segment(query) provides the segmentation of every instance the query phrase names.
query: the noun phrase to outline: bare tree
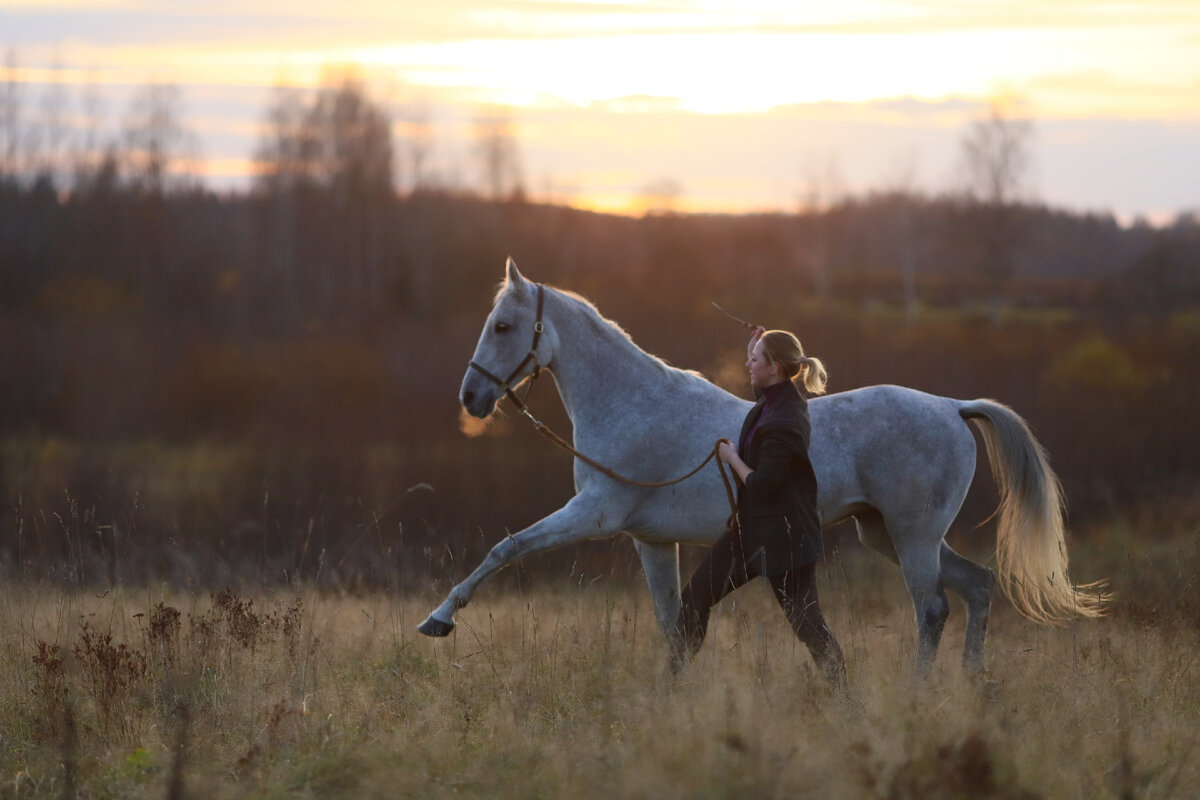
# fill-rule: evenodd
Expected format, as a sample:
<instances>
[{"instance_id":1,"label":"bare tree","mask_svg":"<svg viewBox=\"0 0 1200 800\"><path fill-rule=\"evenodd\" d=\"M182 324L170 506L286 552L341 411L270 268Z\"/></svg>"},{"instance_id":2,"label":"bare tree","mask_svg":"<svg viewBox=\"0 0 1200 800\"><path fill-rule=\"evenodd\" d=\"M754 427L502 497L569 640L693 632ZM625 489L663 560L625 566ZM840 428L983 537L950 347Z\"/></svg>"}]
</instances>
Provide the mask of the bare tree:
<instances>
[{"instance_id":1,"label":"bare tree","mask_svg":"<svg viewBox=\"0 0 1200 800\"><path fill-rule=\"evenodd\" d=\"M846 188L837 152L830 151L821 156L810 152L802 169L803 182L800 200L801 212L823 212L837 204L846 194Z\"/></svg>"},{"instance_id":2,"label":"bare tree","mask_svg":"<svg viewBox=\"0 0 1200 800\"><path fill-rule=\"evenodd\" d=\"M406 164L410 192L418 192L430 188L433 182L431 163L434 141L433 123L430 108L427 103L421 102L409 107L405 114L404 125L405 135L404 139L407 157Z\"/></svg>"},{"instance_id":3,"label":"bare tree","mask_svg":"<svg viewBox=\"0 0 1200 800\"><path fill-rule=\"evenodd\" d=\"M0 160L0 174L14 178L19 177L21 170L20 160L22 152L22 87L19 78L19 66L16 48L10 45L6 52L4 68L5 80L0 89Z\"/></svg>"},{"instance_id":4,"label":"bare tree","mask_svg":"<svg viewBox=\"0 0 1200 800\"><path fill-rule=\"evenodd\" d=\"M1018 204L1026 189L1026 183L1031 166L1033 125L1029 118L1016 115L1022 103L1014 98L1001 98L991 101L985 114L970 124L961 141L961 155L967 198L973 203L979 268L993 284L993 292L1013 274L1015 250L1020 238Z\"/></svg>"},{"instance_id":5,"label":"bare tree","mask_svg":"<svg viewBox=\"0 0 1200 800\"><path fill-rule=\"evenodd\" d=\"M128 164L128 173L134 186L149 193L161 195L186 177L186 168L180 169L180 162L188 162L195 154L195 139L182 122L182 93L178 86L171 84L150 84L141 88L133 97L124 122L125 157Z\"/></svg>"},{"instance_id":6,"label":"bare tree","mask_svg":"<svg viewBox=\"0 0 1200 800\"><path fill-rule=\"evenodd\" d=\"M69 101L65 87L56 79L62 70L62 63L57 58L52 68L54 77L42 90L38 109L40 119L37 127L40 140L37 147L34 168L37 175L46 177L56 186L61 185L67 172L67 161L66 146L71 127L69 123Z\"/></svg>"},{"instance_id":7,"label":"bare tree","mask_svg":"<svg viewBox=\"0 0 1200 800\"><path fill-rule=\"evenodd\" d=\"M392 188L393 151L389 118L369 95L365 81L356 70L344 68L326 74L314 105L307 117L306 126L314 144L316 178L328 186L391 192Z\"/></svg>"},{"instance_id":8,"label":"bare tree","mask_svg":"<svg viewBox=\"0 0 1200 800\"><path fill-rule=\"evenodd\" d=\"M294 320L300 317L300 279L298 255L298 206L297 193L301 183L311 179L310 154L316 145L309 143L304 124L306 111L301 90L281 85L274 89L255 156L257 172L255 185L269 200L268 240L270 244L265 262L274 269L267 272L268 291L274 290L283 299L278 308L285 319Z\"/></svg>"},{"instance_id":9,"label":"bare tree","mask_svg":"<svg viewBox=\"0 0 1200 800\"><path fill-rule=\"evenodd\" d=\"M810 154L804 169L804 182L800 201L801 213L809 215L814 221L814 235L800 256L802 260L807 261L813 276L816 294L821 297L827 296L830 288L830 263L833 234L831 219L831 209L845 194L845 186L836 152L829 152L822 160Z\"/></svg>"},{"instance_id":10,"label":"bare tree","mask_svg":"<svg viewBox=\"0 0 1200 800\"><path fill-rule=\"evenodd\" d=\"M521 199L524 195L523 179L516 137L509 109L497 106L482 111L475 119L473 129L476 155L478 159L482 183L486 195L492 200Z\"/></svg>"},{"instance_id":11,"label":"bare tree","mask_svg":"<svg viewBox=\"0 0 1200 800\"><path fill-rule=\"evenodd\" d=\"M105 158L101 137L105 122L105 104L94 71L90 75L82 93L80 125L74 141L71 155L74 186L79 188L90 184L98 173Z\"/></svg>"},{"instance_id":12,"label":"bare tree","mask_svg":"<svg viewBox=\"0 0 1200 800\"><path fill-rule=\"evenodd\" d=\"M431 107L422 99L406 106L403 111L402 140L404 168L407 184L408 202L400 219L400 234L403 238L407 267L403 285L398 286L398 295L406 299L412 311L424 315L431 313L439 276L436 264L438 244L435 233L437 212L433 192L442 180L435 174L432 164L435 137Z\"/></svg>"},{"instance_id":13,"label":"bare tree","mask_svg":"<svg viewBox=\"0 0 1200 800\"><path fill-rule=\"evenodd\" d=\"M355 71L329 74L308 117L307 127L316 135L316 176L331 192L335 210L340 219L340 235L346 262L343 278L347 284L341 288L354 295L378 300L384 285L382 244L386 231L386 212L393 193L393 151L390 120L368 94L365 82Z\"/></svg>"},{"instance_id":14,"label":"bare tree","mask_svg":"<svg viewBox=\"0 0 1200 800\"><path fill-rule=\"evenodd\" d=\"M291 189L306 183L345 194L362 191L392 192L394 156L389 117L371 97L363 77L353 68L344 67L324 73L321 87L314 96L284 85L275 89L256 152L259 188L266 190Z\"/></svg>"},{"instance_id":15,"label":"bare tree","mask_svg":"<svg viewBox=\"0 0 1200 800\"><path fill-rule=\"evenodd\" d=\"M285 298L305 298L331 308L345 307L339 300L345 297L379 299L388 280L384 268L396 261L388 255L390 205L394 197L393 182L394 155L390 119L369 94L365 81L357 69L345 67L326 71L320 89L312 96L290 89L278 88L268 112L257 154L259 169L257 185L270 198L273 258L277 260Z\"/></svg>"},{"instance_id":16,"label":"bare tree","mask_svg":"<svg viewBox=\"0 0 1200 800\"><path fill-rule=\"evenodd\" d=\"M1030 118L1017 116L1021 102L1013 98L998 98L991 101L986 112L969 126L960 144L968 194L981 203L1004 205L1017 201L1024 191L1032 161L1031 151L1033 127Z\"/></svg>"},{"instance_id":17,"label":"bare tree","mask_svg":"<svg viewBox=\"0 0 1200 800\"><path fill-rule=\"evenodd\" d=\"M274 88L255 155L257 172L256 181L260 189L270 192L292 190L300 181L312 178L314 154L317 144L312 141L304 123L307 113L301 91L293 87L281 85Z\"/></svg>"},{"instance_id":18,"label":"bare tree","mask_svg":"<svg viewBox=\"0 0 1200 800\"><path fill-rule=\"evenodd\" d=\"M918 215L914 208L919 192L917 185L917 156L915 151L910 151L898 159L891 174L885 179L884 202L891 243L899 268L906 312L910 319L916 317L919 307L917 276L919 266L918 247Z\"/></svg>"}]
</instances>

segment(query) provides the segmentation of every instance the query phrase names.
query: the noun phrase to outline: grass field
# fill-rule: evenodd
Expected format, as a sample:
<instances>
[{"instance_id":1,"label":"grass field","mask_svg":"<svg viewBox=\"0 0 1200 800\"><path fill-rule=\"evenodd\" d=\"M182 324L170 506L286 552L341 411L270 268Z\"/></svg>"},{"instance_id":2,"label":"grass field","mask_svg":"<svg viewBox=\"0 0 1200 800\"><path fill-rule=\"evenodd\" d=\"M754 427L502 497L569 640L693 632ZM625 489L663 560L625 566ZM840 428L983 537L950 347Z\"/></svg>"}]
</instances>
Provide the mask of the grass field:
<instances>
[{"instance_id":1,"label":"grass field","mask_svg":"<svg viewBox=\"0 0 1200 800\"><path fill-rule=\"evenodd\" d=\"M339 597L306 589L170 594L152 586L87 593L34 582L0 588L0 798L51 797L131 798L638 797L652 798L829 797L929 798L950 797L1144 798L1193 796L1200 791L1200 620L1196 615L1198 548L1194 532L1134 556L1120 527L1095 538L1084 579L1108 574L1120 596L1110 618L1059 628L1040 627L1018 617L997 597L988 648L989 682L969 683L958 670L964 614L956 601L932 682L915 685L907 673L916 646L912 612L895 569L860 552L832 556L822 579L823 601L848 658L849 688L844 697L825 690L764 587L753 583L719 606L703 653L678 680L672 677L644 588L601 579L530 577L527 590L491 585L466 609L452 638L429 641L414 630L438 599L432 591Z\"/></svg>"}]
</instances>

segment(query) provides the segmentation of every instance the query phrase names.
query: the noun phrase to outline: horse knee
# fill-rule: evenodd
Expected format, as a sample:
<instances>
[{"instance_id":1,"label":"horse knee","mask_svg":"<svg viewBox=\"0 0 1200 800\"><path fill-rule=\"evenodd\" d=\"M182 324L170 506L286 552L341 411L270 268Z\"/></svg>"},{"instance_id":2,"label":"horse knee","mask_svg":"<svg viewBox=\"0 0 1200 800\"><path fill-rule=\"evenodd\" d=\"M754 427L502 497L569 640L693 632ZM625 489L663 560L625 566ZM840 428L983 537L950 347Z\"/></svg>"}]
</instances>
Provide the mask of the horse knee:
<instances>
[{"instance_id":1,"label":"horse knee","mask_svg":"<svg viewBox=\"0 0 1200 800\"><path fill-rule=\"evenodd\" d=\"M950 613L950 607L944 592L939 591L928 598L925 604L923 614L924 627L940 631Z\"/></svg>"},{"instance_id":2,"label":"horse knee","mask_svg":"<svg viewBox=\"0 0 1200 800\"><path fill-rule=\"evenodd\" d=\"M996 582L995 573L987 566L969 561L943 545L942 557L943 565L943 579L946 585L962 598L972 612L985 611L990 604L991 595Z\"/></svg>"},{"instance_id":3,"label":"horse knee","mask_svg":"<svg viewBox=\"0 0 1200 800\"><path fill-rule=\"evenodd\" d=\"M485 564L492 566L503 566L520 557L520 544L514 536L509 535L492 546L485 558Z\"/></svg>"}]
</instances>

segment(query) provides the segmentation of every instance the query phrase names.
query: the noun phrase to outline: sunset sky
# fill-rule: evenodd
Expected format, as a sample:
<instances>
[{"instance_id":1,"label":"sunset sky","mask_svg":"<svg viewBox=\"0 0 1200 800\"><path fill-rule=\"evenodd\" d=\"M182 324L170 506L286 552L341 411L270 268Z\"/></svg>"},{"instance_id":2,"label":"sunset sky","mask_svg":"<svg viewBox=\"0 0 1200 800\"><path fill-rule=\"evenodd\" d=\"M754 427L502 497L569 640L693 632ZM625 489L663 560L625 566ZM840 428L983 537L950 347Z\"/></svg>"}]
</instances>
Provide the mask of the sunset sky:
<instances>
[{"instance_id":1,"label":"sunset sky","mask_svg":"<svg viewBox=\"0 0 1200 800\"><path fill-rule=\"evenodd\" d=\"M185 123L196 133L210 183L222 187L244 185L271 88L280 83L314 86L329 65L358 64L398 125L423 108L435 126L435 164L443 179L470 186L479 182L470 156L470 121L486 105L510 105L529 195L610 210L631 210L648 187L669 180L680 187L680 208L699 210L793 210L812 188L828 194L894 188L939 192L954 186L960 136L994 96L1018 98L1034 123L1030 195L1055 206L1158 218L1200 207L1200 4L1194 0L1116 2L1033 0L655 0L644 2L569 0L344 0L337 2L242 0L0 0L0 46L15 57L16 69L3 72L24 85L31 108L48 80L67 84L74 94L91 80L100 86L114 133L132 89L150 82L173 82L183 90Z\"/></svg>"}]
</instances>

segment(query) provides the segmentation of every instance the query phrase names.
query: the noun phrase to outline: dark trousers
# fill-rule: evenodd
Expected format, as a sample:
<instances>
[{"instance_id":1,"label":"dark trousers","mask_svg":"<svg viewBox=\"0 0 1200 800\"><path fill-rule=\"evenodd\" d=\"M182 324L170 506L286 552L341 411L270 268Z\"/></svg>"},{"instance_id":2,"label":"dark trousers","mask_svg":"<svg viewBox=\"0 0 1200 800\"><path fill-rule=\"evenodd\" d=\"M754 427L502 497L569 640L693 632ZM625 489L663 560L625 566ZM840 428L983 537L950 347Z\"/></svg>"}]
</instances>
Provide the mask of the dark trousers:
<instances>
[{"instance_id":1,"label":"dark trousers","mask_svg":"<svg viewBox=\"0 0 1200 800\"><path fill-rule=\"evenodd\" d=\"M746 563L738 536L725 534L710 550L681 593L681 610L677 625L678 637L675 664L679 669L698 651L705 637L711 610L721 599L756 576ZM812 563L769 578L774 594L796 635L808 648L817 666L831 683L840 686L844 680L845 669L841 649L825 621L820 608L816 580L816 564Z\"/></svg>"}]
</instances>

